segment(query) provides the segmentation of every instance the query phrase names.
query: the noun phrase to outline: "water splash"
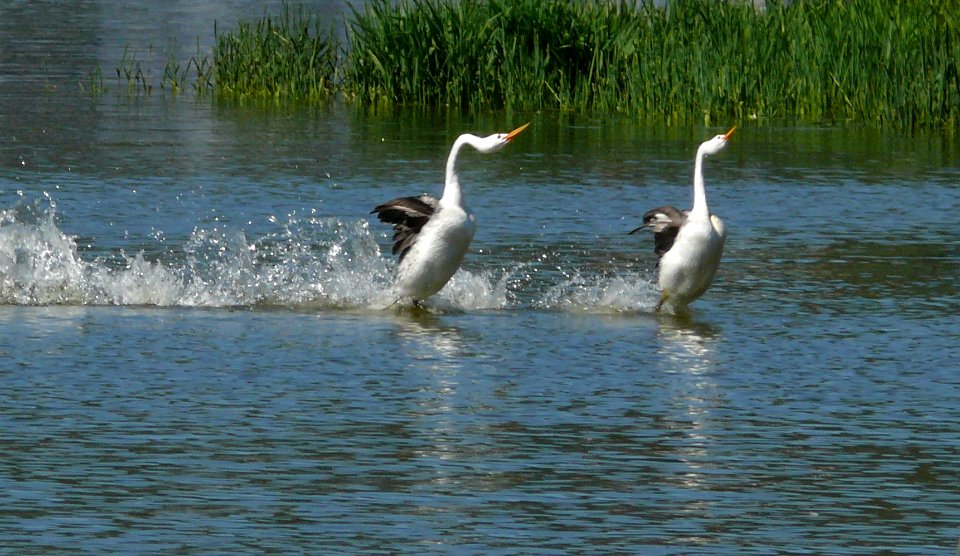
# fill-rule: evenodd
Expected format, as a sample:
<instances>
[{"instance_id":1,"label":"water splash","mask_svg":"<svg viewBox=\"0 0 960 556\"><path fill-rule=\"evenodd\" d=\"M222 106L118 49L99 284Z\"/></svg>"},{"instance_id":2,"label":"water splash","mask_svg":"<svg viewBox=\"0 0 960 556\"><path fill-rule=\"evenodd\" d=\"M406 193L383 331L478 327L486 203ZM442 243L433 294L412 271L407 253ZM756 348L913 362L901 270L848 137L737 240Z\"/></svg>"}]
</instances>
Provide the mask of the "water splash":
<instances>
[{"instance_id":1,"label":"water splash","mask_svg":"<svg viewBox=\"0 0 960 556\"><path fill-rule=\"evenodd\" d=\"M610 274L604 273L591 276L584 276L578 271L567 274L566 279L554 286L550 287L534 305L541 308L558 310L588 312L645 312L653 309L659 299L659 289L645 274L639 273Z\"/></svg>"},{"instance_id":2,"label":"water splash","mask_svg":"<svg viewBox=\"0 0 960 556\"><path fill-rule=\"evenodd\" d=\"M375 306L389 295L392 273L365 221L344 222L335 218L301 217L291 216L281 227L281 231L250 241L242 231L219 228L195 230L185 246L186 260L183 274L189 277L186 295L182 303L188 305L217 306L231 305L296 306L326 308L362 308Z\"/></svg>"},{"instance_id":3,"label":"water splash","mask_svg":"<svg viewBox=\"0 0 960 556\"><path fill-rule=\"evenodd\" d=\"M370 307L388 295L393 275L365 221L343 222L334 218L291 218L275 233L250 241L242 231L225 228L195 229L179 251L166 253L155 261L147 261L141 252L131 257L120 251L120 269L100 258L88 262L80 256L75 239L63 233L56 225L56 204L39 200L32 204L21 203L0 213L0 303L23 305L69 304L84 305L144 305L214 307L233 306L261 306Z\"/></svg>"},{"instance_id":4,"label":"water splash","mask_svg":"<svg viewBox=\"0 0 960 556\"><path fill-rule=\"evenodd\" d=\"M440 308L456 308L472 310L491 309L504 309L514 304L515 300L513 293L508 289L514 271L502 268L499 272L489 271L484 271L476 273L461 269L452 277L450 281L439 293L436 300L431 302Z\"/></svg>"},{"instance_id":5,"label":"water splash","mask_svg":"<svg viewBox=\"0 0 960 556\"><path fill-rule=\"evenodd\" d=\"M308 310L317 309L380 310L396 301L391 291L396 260L382 254L377 238L366 220L346 221L337 218L289 215L285 220L271 218L276 231L251 239L244 231L223 226L195 229L181 244L158 238L159 255L117 253L87 261L80 253L75 239L61 231L56 224L56 203L49 197L31 203L22 202L0 212L0 304L25 305L139 305L205 307L279 307ZM650 310L658 299L655 286L639 273L619 275L613 269L594 276L568 275L556 286L532 283L526 272L543 261L510 261L503 269L475 271L460 269L445 288L427 302L435 311L501 309L524 307L581 311L617 312ZM526 287L544 291L520 293Z\"/></svg>"},{"instance_id":6,"label":"water splash","mask_svg":"<svg viewBox=\"0 0 960 556\"><path fill-rule=\"evenodd\" d=\"M49 209L42 209L43 202L38 200L32 204L19 203L11 208L0 211L0 301L6 304L79 303L84 297L79 285L83 282L84 266L78 255L75 241L58 230L54 222L55 203L48 201Z\"/></svg>"}]
</instances>

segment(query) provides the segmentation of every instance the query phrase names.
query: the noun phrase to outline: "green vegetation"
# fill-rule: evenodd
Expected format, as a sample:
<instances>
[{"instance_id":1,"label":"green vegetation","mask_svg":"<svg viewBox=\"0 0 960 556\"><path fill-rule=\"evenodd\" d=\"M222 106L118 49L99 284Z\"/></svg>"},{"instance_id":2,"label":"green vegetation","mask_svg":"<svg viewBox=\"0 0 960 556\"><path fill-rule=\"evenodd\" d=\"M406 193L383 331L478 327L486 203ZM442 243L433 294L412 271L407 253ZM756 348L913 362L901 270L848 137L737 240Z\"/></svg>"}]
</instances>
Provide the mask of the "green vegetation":
<instances>
[{"instance_id":1,"label":"green vegetation","mask_svg":"<svg viewBox=\"0 0 960 556\"><path fill-rule=\"evenodd\" d=\"M182 92L190 83L197 94L207 94L213 87L213 66L208 57L201 54L198 38L197 45L197 54L184 63L180 62L177 55L175 43L166 63L160 84L162 89L169 90L175 94ZM192 74L193 78L192 84L189 80Z\"/></svg>"},{"instance_id":2,"label":"green vegetation","mask_svg":"<svg viewBox=\"0 0 960 556\"><path fill-rule=\"evenodd\" d=\"M104 85L102 71L99 65L89 72L86 86L82 81L80 85L81 90L90 94L95 97L106 92L106 88Z\"/></svg>"},{"instance_id":3,"label":"green vegetation","mask_svg":"<svg viewBox=\"0 0 960 556\"><path fill-rule=\"evenodd\" d=\"M333 93L337 66L337 45L331 34L322 33L319 21L304 15L303 8L293 10L285 4L282 16L276 20L268 16L253 23L240 22L237 31L217 35L217 44L213 64L217 98L292 100L321 100L330 98Z\"/></svg>"},{"instance_id":4,"label":"green vegetation","mask_svg":"<svg viewBox=\"0 0 960 556\"><path fill-rule=\"evenodd\" d=\"M605 1L526 0L450 1L422 0L399 0L392 8L389 0L372 0L364 13L355 12L349 24L351 41L346 73L348 88L363 102L462 106L477 108L535 109L546 108L606 111L628 109L618 94L632 76L627 75L636 63L642 37L637 24L645 11L656 12L655 8L638 9Z\"/></svg>"},{"instance_id":5,"label":"green vegetation","mask_svg":"<svg viewBox=\"0 0 960 556\"><path fill-rule=\"evenodd\" d=\"M145 68L141 61L137 59L137 55L136 51L130 52L129 48L125 48L122 55L120 63L115 69L118 81L125 84L128 96L135 96L148 95L152 92L153 86L149 66Z\"/></svg>"},{"instance_id":6,"label":"green vegetation","mask_svg":"<svg viewBox=\"0 0 960 556\"><path fill-rule=\"evenodd\" d=\"M164 67L160 82L160 88L175 95L181 93L189 84L198 95L207 94L213 87L212 79L213 67L208 57L201 55L198 42L197 55L184 62L178 61L175 42ZM124 48L121 59L115 69L118 84L128 97L138 97L151 95L154 89L153 78L149 63L144 62L139 59L136 51ZM80 90L97 97L107 92L101 67L98 65L89 72L86 84L80 83ZM148 51L148 55L152 54L152 46Z\"/></svg>"},{"instance_id":7,"label":"green vegetation","mask_svg":"<svg viewBox=\"0 0 960 556\"><path fill-rule=\"evenodd\" d=\"M350 47L345 70L345 90L361 103L447 105L469 108L546 109L630 112L648 120L673 123L732 121L750 118L808 122L864 122L893 127L956 126L960 121L960 4L955 0L826 0L767 2L767 9L756 9L749 1L671 0L664 9L649 2L590 0L396 0L373 0L349 21Z\"/></svg>"},{"instance_id":8,"label":"green vegetation","mask_svg":"<svg viewBox=\"0 0 960 556\"><path fill-rule=\"evenodd\" d=\"M960 0L767 0L765 8L755 8L751 0L667 0L664 7L647 0L370 0L347 17L345 49L316 19L286 5L280 18L264 17L222 34L217 31L213 62L199 53L182 67L172 55L161 80L161 89L179 92L190 80L198 94L213 90L220 100L326 101L338 96L362 106L446 106L466 110L554 110L627 113L652 122L672 124L715 124L746 120L787 123L859 123L900 129L929 128L960 130ZM126 50L116 73L130 95L151 94L151 74ZM91 74L88 86L94 95L104 90L99 69Z\"/></svg>"}]
</instances>

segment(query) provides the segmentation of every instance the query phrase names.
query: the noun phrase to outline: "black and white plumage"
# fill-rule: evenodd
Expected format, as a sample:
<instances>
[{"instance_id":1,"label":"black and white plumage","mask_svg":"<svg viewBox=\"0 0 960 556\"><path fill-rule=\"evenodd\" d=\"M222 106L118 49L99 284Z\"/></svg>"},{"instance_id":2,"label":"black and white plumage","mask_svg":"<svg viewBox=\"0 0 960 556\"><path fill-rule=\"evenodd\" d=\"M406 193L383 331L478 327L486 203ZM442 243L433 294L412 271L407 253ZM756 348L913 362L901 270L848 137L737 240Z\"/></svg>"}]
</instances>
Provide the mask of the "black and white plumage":
<instances>
[{"instance_id":1,"label":"black and white plumage","mask_svg":"<svg viewBox=\"0 0 960 556\"><path fill-rule=\"evenodd\" d=\"M399 260L402 261L424 226L437 209L438 199L430 195L424 194L413 197L400 197L379 205L370 214L376 213L380 221L391 224L394 230L392 254L399 255Z\"/></svg>"},{"instance_id":2,"label":"black and white plumage","mask_svg":"<svg viewBox=\"0 0 960 556\"><path fill-rule=\"evenodd\" d=\"M660 206L643 214L643 225L629 233L644 229L651 229L654 235L654 248L658 258L658 280L661 291L661 299L657 306L657 311L666 303L677 309L681 309L701 296L710 286L718 268L726 236L726 229L721 219L710 212L707 204L702 167L705 157L723 151L736 126L724 134L718 135L701 144L697 151L694 174L694 206L688 211L682 211L672 206Z\"/></svg>"},{"instance_id":3,"label":"black and white plumage","mask_svg":"<svg viewBox=\"0 0 960 556\"><path fill-rule=\"evenodd\" d=\"M684 221L688 215L690 211L682 211L676 207L667 205L648 210L643 216L643 224L639 227L632 230L628 234L633 234L644 229L650 229L654 235L655 246L654 250L659 260L672 246Z\"/></svg>"},{"instance_id":4,"label":"black and white plumage","mask_svg":"<svg viewBox=\"0 0 960 556\"><path fill-rule=\"evenodd\" d=\"M442 196L438 199L426 194L413 197L400 197L377 206L372 212L377 214L380 221L394 225L393 252L400 256L394 288L397 299L412 299L415 304L433 295L443 288L459 267L473 238L476 228L476 218L464 202L456 167L457 157L463 146L469 146L482 153L497 152L512 141L514 137L527 128L527 124L508 133L500 133L484 137L467 134L459 136L453 145L447 160L445 183Z\"/></svg>"}]
</instances>

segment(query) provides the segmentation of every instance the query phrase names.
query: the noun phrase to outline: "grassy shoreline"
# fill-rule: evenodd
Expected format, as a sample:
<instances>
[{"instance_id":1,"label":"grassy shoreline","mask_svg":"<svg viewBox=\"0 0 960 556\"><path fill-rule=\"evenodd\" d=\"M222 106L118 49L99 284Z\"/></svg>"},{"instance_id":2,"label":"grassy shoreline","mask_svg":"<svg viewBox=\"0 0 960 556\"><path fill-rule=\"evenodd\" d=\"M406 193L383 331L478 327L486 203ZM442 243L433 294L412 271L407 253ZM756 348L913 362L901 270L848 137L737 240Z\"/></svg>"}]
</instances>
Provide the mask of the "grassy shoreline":
<instances>
[{"instance_id":1,"label":"grassy shoreline","mask_svg":"<svg viewBox=\"0 0 960 556\"><path fill-rule=\"evenodd\" d=\"M769 2L763 11L744 1L671 0L662 8L647 2L501 0L446 2L423 0L374 0L351 20L346 90L364 104L447 104L472 109L549 109L630 113L647 120L674 124L772 118L808 123L859 122L899 128L956 127L960 119L960 24L958 2L853 0Z\"/></svg>"},{"instance_id":2,"label":"grassy shoreline","mask_svg":"<svg viewBox=\"0 0 960 556\"><path fill-rule=\"evenodd\" d=\"M905 130L923 128L960 129L960 25L958 0L820 0L768 1L764 10L745 0L668 0L664 6L615 0L371 0L345 18L347 44L341 44L311 16L287 6L280 18L263 17L218 35L212 60L215 99L323 102L337 97L364 107L446 107L465 111L540 110L627 114L652 123L683 125L740 121L839 124L850 123Z\"/></svg>"}]
</instances>

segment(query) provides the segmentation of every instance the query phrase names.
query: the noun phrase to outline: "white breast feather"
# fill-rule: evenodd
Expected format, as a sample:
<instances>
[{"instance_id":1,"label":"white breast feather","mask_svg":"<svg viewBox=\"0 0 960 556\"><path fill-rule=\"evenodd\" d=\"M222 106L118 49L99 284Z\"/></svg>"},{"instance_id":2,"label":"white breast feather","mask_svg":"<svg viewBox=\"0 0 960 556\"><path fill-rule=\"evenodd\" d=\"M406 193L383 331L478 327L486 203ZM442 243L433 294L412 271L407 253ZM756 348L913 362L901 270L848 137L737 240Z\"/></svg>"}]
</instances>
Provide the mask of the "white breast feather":
<instances>
[{"instance_id":1,"label":"white breast feather","mask_svg":"<svg viewBox=\"0 0 960 556\"><path fill-rule=\"evenodd\" d=\"M432 295L442 289L459 267L468 249L474 235L476 227L474 215L458 207L443 208L435 213L421 231L414 245L399 266L396 284L397 295L419 299L423 299Z\"/></svg>"}]
</instances>

